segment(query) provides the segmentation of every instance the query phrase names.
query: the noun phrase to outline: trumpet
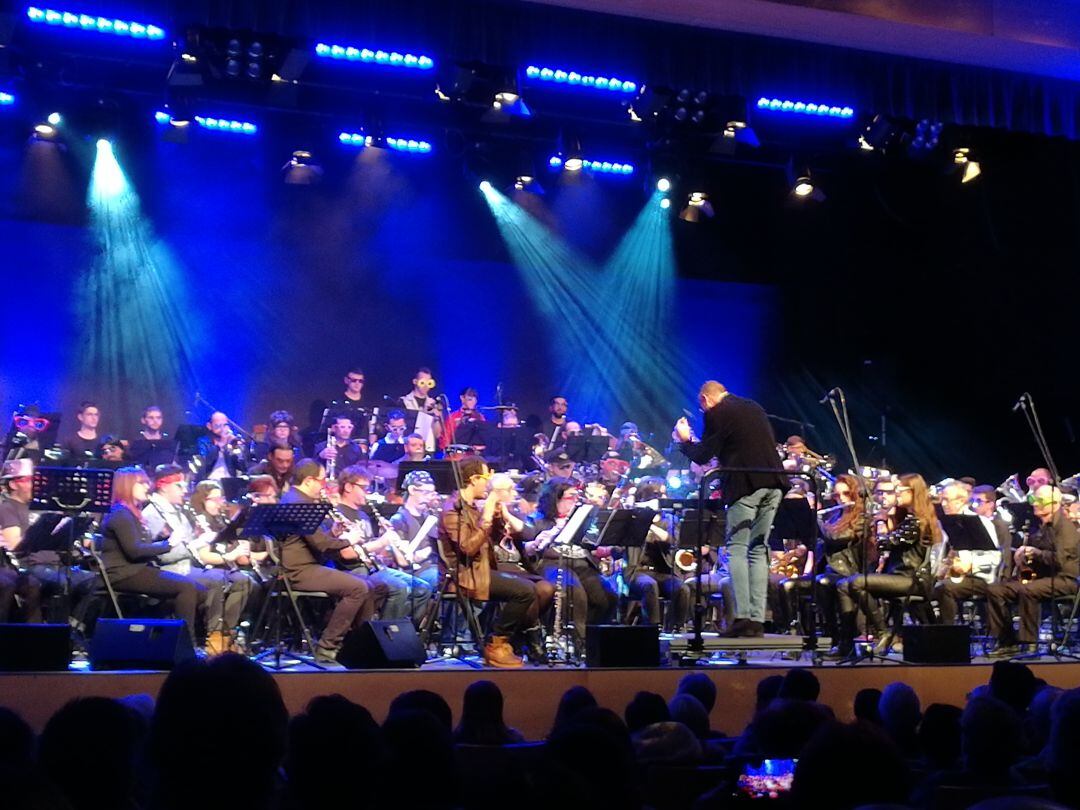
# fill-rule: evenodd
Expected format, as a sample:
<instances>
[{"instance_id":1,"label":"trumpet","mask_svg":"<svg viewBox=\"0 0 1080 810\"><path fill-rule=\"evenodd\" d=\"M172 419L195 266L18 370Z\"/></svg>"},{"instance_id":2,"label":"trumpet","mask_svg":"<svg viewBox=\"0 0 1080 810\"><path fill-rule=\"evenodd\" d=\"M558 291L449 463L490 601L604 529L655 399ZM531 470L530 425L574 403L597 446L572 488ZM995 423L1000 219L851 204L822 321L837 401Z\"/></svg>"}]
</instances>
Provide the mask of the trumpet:
<instances>
[{"instance_id":1,"label":"trumpet","mask_svg":"<svg viewBox=\"0 0 1080 810\"><path fill-rule=\"evenodd\" d=\"M1003 481L996 489L1004 496L999 500L999 504L1003 501L1009 503L1019 504L1027 502L1027 497L1019 481L1018 474L1013 474Z\"/></svg>"}]
</instances>

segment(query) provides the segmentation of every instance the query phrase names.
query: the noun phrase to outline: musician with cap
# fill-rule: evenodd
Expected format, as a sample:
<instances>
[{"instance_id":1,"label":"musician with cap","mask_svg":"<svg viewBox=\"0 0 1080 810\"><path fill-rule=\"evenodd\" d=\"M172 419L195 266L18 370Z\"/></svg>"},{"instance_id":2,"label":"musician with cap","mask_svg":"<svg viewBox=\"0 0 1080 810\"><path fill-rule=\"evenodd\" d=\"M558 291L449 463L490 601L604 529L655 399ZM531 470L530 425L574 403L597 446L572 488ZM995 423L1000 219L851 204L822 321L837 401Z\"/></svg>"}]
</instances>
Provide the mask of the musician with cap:
<instances>
[{"instance_id":1,"label":"musician with cap","mask_svg":"<svg viewBox=\"0 0 1080 810\"><path fill-rule=\"evenodd\" d=\"M70 589L72 610L71 616L80 630L85 628L85 618L93 600L93 594L102 581L96 573L71 565L71 559L64 560L55 547L42 548L34 541L40 541L42 534L31 529L33 523L29 506L32 495L33 464L28 458L6 463L2 480L6 491L0 501L0 530L3 536L3 547L12 554L16 566L29 581L24 584L29 591L41 591L34 598L38 600L34 610L40 608L40 600ZM48 534L48 523L39 524L38 529L46 529L45 535L65 544L70 537L68 521L74 518L65 518L53 524L52 535Z\"/></svg>"},{"instance_id":2,"label":"musician with cap","mask_svg":"<svg viewBox=\"0 0 1080 810\"><path fill-rule=\"evenodd\" d=\"M23 603L23 614L27 622L43 622L41 584L39 580L21 568L19 564L20 549L30 525L30 514L29 505L32 495L33 462L28 458L4 462L0 476L3 493L0 497L0 574L0 623L8 622L17 596Z\"/></svg>"},{"instance_id":3,"label":"musician with cap","mask_svg":"<svg viewBox=\"0 0 1080 810\"><path fill-rule=\"evenodd\" d=\"M406 475L403 481L405 500L390 520L392 527L400 539L394 558L398 567L425 582L432 592L437 588L439 575L437 563L436 543L438 538L439 498L434 481L430 473L424 470L413 470Z\"/></svg>"},{"instance_id":4,"label":"musician with cap","mask_svg":"<svg viewBox=\"0 0 1080 810\"><path fill-rule=\"evenodd\" d=\"M1013 577L988 586L988 616L990 632L999 640L995 654L1005 657L1019 652L1017 645L1037 644L1043 602L1053 597L1074 595L1077 591L1077 577L1080 572L1080 530L1070 521L1062 508L1062 492L1047 483L1034 489L1030 497L1033 507L1036 525L1023 543L1013 551ZM1019 615L1019 633L1014 632L1009 605L1017 602Z\"/></svg>"}]
</instances>

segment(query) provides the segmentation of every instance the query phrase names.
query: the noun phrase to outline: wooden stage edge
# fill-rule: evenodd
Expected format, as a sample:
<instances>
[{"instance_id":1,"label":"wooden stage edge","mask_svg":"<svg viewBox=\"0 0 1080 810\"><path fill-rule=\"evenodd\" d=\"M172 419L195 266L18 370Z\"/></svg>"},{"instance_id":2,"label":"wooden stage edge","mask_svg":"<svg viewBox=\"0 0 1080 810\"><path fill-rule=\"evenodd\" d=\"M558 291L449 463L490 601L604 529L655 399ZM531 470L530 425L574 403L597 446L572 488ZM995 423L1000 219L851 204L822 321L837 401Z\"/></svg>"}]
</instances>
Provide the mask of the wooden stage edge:
<instances>
[{"instance_id":1,"label":"wooden stage edge","mask_svg":"<svg viewBox=\"0 0 1080 810\"><path fill-rule=\"evenodd\" d=\"M313 696L337 693L365 706L381 723L393 698L401 692L421 688L439 693L449 702L457 722L464 689L475 680L488 679L498 684L504 693L506 721L531 739L541 739L548 731L562 693L576 684L590 688L601 705L620 713L638 690L654 691L670 699L680 678L692 670L675 668L637 669L527 669L512 671L450 669L283 672L274 674L290 713L299 713ZM962 706L969 691L989 680L991 665L863 665L851 667L816 667L812 670L821 682L821 701L832 707L841 720L851 720L854 695L863 687L881 688L895 681L904 681L916 690L924 707L937 701ZM93 695L115 697L141 693L156 695L167 673L138 671L0 674L0 704L16 710L39 732L49 717L71 698ZM704 668L718 686L718 699L711 718L713 727L732 735L740 733L752 715L757 682L767 675L786 672L789 666L750 665ZM1056 686L1070 688L1080 685L1080 664L1056 662L1030 665L1037 676Z\"/></svg>"}]
</instances>

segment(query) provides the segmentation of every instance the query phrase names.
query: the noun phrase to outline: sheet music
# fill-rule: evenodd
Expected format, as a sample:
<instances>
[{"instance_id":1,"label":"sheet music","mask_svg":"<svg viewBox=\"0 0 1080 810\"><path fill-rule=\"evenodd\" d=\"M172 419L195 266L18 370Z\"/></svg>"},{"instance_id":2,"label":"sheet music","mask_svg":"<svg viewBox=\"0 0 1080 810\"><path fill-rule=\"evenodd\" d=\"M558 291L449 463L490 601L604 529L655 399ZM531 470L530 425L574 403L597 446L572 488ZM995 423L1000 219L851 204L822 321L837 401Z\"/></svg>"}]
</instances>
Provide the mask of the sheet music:
<instances>
[{"instance_id":1,"label":"sheet music","mask_svg":"<svg viewBox=\"0 0 1080 810\"><path fill-rule=\"evenodd\" d=\"M416 433L424 437L426 449L430 451L434 449L433 429L434 417L429 413L422 411L418 411L416 416L415 429Z\"/></svg>"},{"instance_id":2,"label":"sheet music","mask_svg":"<svg viewBox=\"0 0 1080 810\"><path fill-rule=\"evenodd\" d=\"M569 519L553 543L557 545L568 545L584 524L587 519L591 516L593 509L592 505L579 505Z\"/></svg>"},{"instance_id":3,"label":"sheet music","mask_svg":"<svg viewBox=\"0 0 1080 810\"><path fill-rule=\"evenodd\" d=\"M431 514L427 516L414 538L407 547L407 555L411 557L416 552L420 545L428 536L437 523L439 516Z\"/></svg>"}]
</instances>

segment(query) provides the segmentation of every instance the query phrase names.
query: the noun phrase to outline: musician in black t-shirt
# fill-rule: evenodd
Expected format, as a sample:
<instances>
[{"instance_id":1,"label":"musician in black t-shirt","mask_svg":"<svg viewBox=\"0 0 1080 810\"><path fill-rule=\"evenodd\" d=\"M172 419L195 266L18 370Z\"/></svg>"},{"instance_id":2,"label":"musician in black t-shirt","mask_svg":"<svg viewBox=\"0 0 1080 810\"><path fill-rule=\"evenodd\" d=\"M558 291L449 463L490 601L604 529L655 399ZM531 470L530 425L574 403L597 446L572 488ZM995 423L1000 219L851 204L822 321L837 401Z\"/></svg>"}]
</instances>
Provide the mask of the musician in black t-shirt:
<instances>
[{"instance_id":1,"label":"musician in black t-shirt","mask_svg":"<svg viewBox=\"0 0 1080 810\"><path fill-rule=\"evenodd\" d=\"M0 478L4 491L0 499L0 623L9 621L16 594L24 601L23 612L27 622L43 622L41 608L41 585L39 580L16 567L16 556L29 528L29 504L32 494L33 464L28 458L4 462Z\"/></svg>"},{"instance_id":2,"label":"musician in black t-shirt","mask_svg":"<svg viewBox=\"0 0 1080 810\"><path fill-rule=\"evenodd\" d=\"M76 415L79 425L78 430L63 442L62 447L67 457L67 462L73 466L91 466L94 459L98 457L100 438L97 430L100 419L100 410L94 402L84 401L80 405Z\"/></svg>"},{"instance_id":3,"label":"musician in black t-shirt","mask_svg":"<svg viewBox=\"0 0 1080 810\"><path fill-rule=\"evenodd\" d=\"M130 459L145 470L151 471L162 465L175 463L176 441L162 430L164 421L162 409L154 404L145 408L140 421L144 426L138 437L131 442L128 452Z\"/></svg>"}]
</instances>

